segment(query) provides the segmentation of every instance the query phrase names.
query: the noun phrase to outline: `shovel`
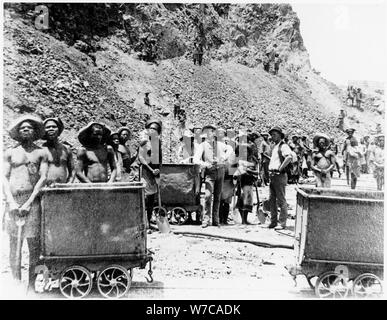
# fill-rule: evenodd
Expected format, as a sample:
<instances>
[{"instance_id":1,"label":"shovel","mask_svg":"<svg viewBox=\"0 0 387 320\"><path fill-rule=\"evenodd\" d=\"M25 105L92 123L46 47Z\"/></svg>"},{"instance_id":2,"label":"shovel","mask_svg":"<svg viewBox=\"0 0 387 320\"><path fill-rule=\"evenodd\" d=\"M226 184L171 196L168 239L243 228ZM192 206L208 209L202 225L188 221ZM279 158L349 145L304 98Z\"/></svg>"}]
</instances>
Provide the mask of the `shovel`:
<instances>
[{"instance_id":1,"label":"shovel","mask_svg":"<svg viewBox=\"0 0 387 320\"><path fill-rule=\"evenodd\" d=\"M17 280L21 281L21 262L22 238L22 233L23 227L25 223L25 219L17 219L16 222L15 222L18 229L17 230L17 237L16 256L16 273L15 275Z\"/></svg>"},{"instance_id":2,"label":"shovel","mask_svg":"<svg viewBox=\"0 0 387 320\"><path fill-rule=\"evenodd\" d=\"M155 177L156 184L157 188L158 200L158 207L159 213L156 217L156 223L160 232L163 233L167 233L171 232L171 231L167 216L166 211L161 205L160 184L160 177Z\"/></svg>"}]
</instances>

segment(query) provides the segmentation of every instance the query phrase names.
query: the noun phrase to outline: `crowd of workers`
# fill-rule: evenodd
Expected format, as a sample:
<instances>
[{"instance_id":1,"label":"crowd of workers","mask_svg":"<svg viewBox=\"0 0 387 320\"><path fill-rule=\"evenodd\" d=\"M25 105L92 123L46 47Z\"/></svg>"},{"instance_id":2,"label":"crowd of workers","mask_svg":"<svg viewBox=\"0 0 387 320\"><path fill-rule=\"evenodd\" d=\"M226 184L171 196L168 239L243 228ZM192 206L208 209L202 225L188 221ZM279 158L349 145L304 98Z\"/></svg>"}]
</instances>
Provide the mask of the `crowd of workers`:
<instances>
[{"instance_id":1,"label":"crowd of workers","mask_svg":"<svg viewBox=\"0 0 387 320\"><path fill-rule=\"evenodd\" d=\"M6 203L5 225L10 237L10 264L14 277L18 277L15 266L18 223L23 220L23 238L27 239L30 255L30 280L33 274L39 251L40 209L38 197L43 187L59 183L72 183L77 178L80 183L106 183L140 181L145 182L145 202L148 222L150 222L157 192L162 162L162 121L155 119L148 119L144 130L139 133L139 145L133 155L129 146L132 134L129 127L121 127L113 132L101 122L91 122L79 131L78 137L81 147L77 150L76 165L71 149L60 141L59 137L65 126L59 118L48 118L43 121L37 117L26 115L16 120L9 129L10 137L18 142L17 146L6 150L4 158L4 175L3 186ZM330 188L332 175L335 170L341 175L340 168L336 160L339 150L337 143L324 134L315 134L311 145L308 137L298 134L288 138L280 127L273 127L267 133L241 132L219 128L212 125L206 125L201 128L186 129L180 140L181 144L178 151L179 162L198 164L202 170L205 187L205 202L203 214L200 220L202 227L215 226L229 223L231 200L236 193L238 200L236 206L239 210L243 223L248 223L247 214L252 211L254 195L258 185L269 186L269 200L271 221L268 228L285 229L288 209L285 197L287 183L298 183L300 178L307 177L310 170L314 173L317 187ZM377 189L382 191L384 183L384 135L377 135L373 141L368 137L361 138L360 145L354 135L354 129L347 129L348 135L341 151L348 183L354 190L360 173L372 170L377 182ZM38 146L34 141L44 139L43 146Z\"/></svg>"}]
</instances>

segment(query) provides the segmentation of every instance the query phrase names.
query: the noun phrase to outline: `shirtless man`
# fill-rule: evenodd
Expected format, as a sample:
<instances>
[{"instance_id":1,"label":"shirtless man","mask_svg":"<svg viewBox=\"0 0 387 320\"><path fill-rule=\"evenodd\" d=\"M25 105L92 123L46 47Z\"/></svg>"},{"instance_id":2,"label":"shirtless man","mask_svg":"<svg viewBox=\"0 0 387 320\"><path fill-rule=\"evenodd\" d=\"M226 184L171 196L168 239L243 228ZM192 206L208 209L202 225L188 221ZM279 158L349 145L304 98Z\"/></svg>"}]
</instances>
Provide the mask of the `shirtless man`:
<instances>
[{"instance_id":1,"label":"shirtless man","mask_svg":"<svg viewBox=\"0 0 387 320\"><path fill-rule=\"evenodd\" d=\"M45 136L42 138L47 141L42 145L47 148L49 152L48 155L48 161L49 165L47 177L47 184L49 185L55 183L64 183L73 182L75 178L74 161L71 149L67 147L63 144L59 142L58 138L62 132L64 128L62 121L58 118L49 118L44 121Z\"/></svg>"},{"instance_id":2,"label":"shirtless man","mask_svg":"<svg viewBox=\"0 0 387 320\"><path fill-rule=\"evenodd\" d=\"M116 177L117 170L114 158L114 151L112 147L107 145L106 144L110 136L110 130L104 125L96 122L92 122L80 130L78 135L78 139L82 145L78 150L77 155L78 165L77 163L76 174L80 182L87 183L113 183ZM110 178L108 178L108 164L110 167L111 173Z\"/></svg>"},{"instance_id":3,"label":"shirtless man","mask_svg":"<svg viewBox=\"0 0 387 320\"><path fill-rule=\"evenodd\" d=\"M34 141L40 139L44 133L44 128L41 120L32 116L23 116L14 122L11 126L9 130L10 137L20 143L16 147L6 150L4 157L4 172L3 187L7 205L5 217L5 225L10 237L10 256L9 256L12 275L15 279L21 280L21 273L18 249L18 227L16 223L25 223L22 227L22 235L21 242L26 237L29 250L29 289L33 288L35 267L38 261L39 255L40 224L41 214L37 195L44 186L46 182L48 167L48 154L46 148L42 148L34 144Z\"/></svg>"},{"instance_id":4,"label":"shirtless man","mask_svg":"<svg viewBox=\"0 0 387 320\"><path fill-rule=\"evenodd\" d=\"M314 151L312 155L312 165L311 167L315 175L316 179L316 187L331 188L331 171L336 167L336 162L335 155L333 151L329 149L330 138L324 134L316 134L313 140L314 144L318 150Z\"/></svg>"}]
</instances>

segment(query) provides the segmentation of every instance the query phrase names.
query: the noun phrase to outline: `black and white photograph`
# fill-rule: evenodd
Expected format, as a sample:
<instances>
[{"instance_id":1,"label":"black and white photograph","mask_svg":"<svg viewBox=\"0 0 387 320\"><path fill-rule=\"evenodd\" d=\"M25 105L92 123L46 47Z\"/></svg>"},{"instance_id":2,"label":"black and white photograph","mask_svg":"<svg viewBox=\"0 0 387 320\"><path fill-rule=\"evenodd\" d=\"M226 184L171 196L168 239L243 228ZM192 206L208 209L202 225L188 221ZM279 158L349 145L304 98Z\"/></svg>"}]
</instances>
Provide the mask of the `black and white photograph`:
<instances>
[{"instance_id":1,"label":"black and white photograph","mask_svg":"<svg viewBox=\"0 0 387 320\"><path fill-rule=\"evenodd\" d=\"M387 67L387 0L359 1L293 1L286 2L145 2L3 2L1 6L2 94L2 188L0 242L0 300L147 300L141 311L145 317L161 315L173 318L198 315L240 316L244 311L240 300L384 300L384 184L385 98ZM162 305L163 300L176 301L175 307ZM178 302L192 301L181 308ZM205 304L216 299L218 304Z\"/></svg>"}]
</instances>

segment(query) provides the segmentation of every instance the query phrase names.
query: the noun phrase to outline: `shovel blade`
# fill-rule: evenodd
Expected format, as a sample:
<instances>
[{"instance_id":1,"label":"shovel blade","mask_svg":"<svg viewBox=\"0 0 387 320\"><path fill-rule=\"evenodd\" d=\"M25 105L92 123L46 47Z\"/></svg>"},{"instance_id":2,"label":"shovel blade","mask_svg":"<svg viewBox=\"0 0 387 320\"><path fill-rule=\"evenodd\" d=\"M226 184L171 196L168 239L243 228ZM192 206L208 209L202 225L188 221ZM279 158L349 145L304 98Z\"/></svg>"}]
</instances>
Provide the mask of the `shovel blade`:
<instances>
[{"instance_id":1,"label":"shovel blade","mask_svg":"<svg viewBox=\"0 0 387 320\"><path fill-rule=\"evenodd\" d=\"M167 233L171 232L170 226L168 221L167 217L161 216L159 216L156 221L158 228L161 233Z\"/></svg>"}]
</instances>

